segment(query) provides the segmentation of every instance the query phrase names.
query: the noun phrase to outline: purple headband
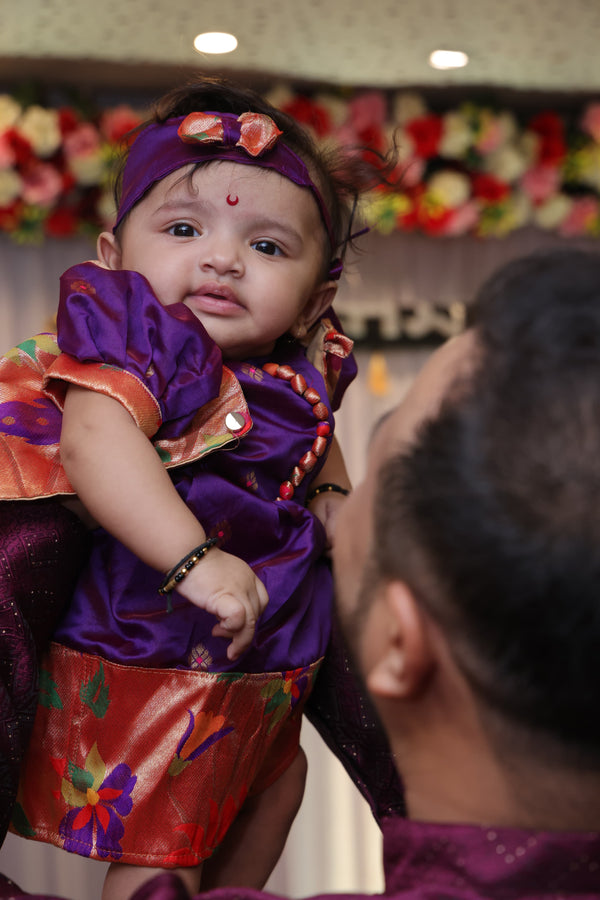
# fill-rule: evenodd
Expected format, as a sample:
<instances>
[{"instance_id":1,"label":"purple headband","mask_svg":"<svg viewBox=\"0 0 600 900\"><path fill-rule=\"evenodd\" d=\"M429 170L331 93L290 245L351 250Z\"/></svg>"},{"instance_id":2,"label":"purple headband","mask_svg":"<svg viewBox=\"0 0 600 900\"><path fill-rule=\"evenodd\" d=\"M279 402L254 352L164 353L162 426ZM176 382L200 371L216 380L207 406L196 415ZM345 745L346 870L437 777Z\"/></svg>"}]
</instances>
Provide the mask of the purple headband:
<instances>
[{"instance_id":1,"label":"purple headband","mask_svg":"<svg viewBox=\"0 0 600 900\"><path fill-rule=\"evenodd\" d=\"M225 160L274 170L301 187L310 188L317 203L333 252L336 247L330 216L320 192L312 180L305 164L285 143L279 141L281 132L270 117L257 113L243 113L240 117L228 113L200 112L149 125L138 134L130 150L123 174L123 189L114 231L132 208L156 182L185 165L212 160ZM334 280L341 276L342 259L334 259L328 276Z\"/></svg>"}]
</instances>

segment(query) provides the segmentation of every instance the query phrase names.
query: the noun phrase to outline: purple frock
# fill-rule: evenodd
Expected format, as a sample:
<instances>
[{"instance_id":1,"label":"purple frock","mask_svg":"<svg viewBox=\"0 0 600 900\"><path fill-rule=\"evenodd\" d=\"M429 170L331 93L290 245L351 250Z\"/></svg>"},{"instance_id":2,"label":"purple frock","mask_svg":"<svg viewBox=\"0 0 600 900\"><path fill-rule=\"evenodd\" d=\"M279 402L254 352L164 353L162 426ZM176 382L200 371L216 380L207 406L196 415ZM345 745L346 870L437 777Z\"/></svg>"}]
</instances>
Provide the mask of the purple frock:
<instances>
[{"instance_id":1,"label":"purple frock","mask_svg":"<svg viewBox=\"0 0 600 900\"><path fill-rule=\"evenodd\" d=\"M63 356L51 364L44 381L57 397L65 380L117 395L164 456L177 492L202 523L208 536L218 535L223 549L245 560L264 583L270 599L249 649L232 664L226 657L227 640L210 635L216 620L173 592L171 605L157 592L163 575L147 566L102 528L94 531L91 555L44 663L45 683L50 686L40 703L21 781L19 812L29 836L87 856L155 866L193 866L214 852L247 795L264 790L285 771L297 752L301 714L331 635L333 589L323 524L304 506L310 483L324 463L334 424L332 415L356 369L346 340L327 319L317 325L308 350L296 340L280 339L270 357L223 363L220 352L194 315L182 304L162 308L144 277L132 272L112 272L84 263L63 275L57 337ZM198 410L212 409L231 379L226 392L244 425L226 443L209 432ZM292 499L280 500L280 488L321 436L313 468L296 486ZM313 393L298 394L287 379L262 369L267 362L301 375ZM203 453L180 453L181 445L196 448L200 434ZM179 446L177 463L166 448Z\"/></svg>"},{"instance_id":2,"label":"purple frock","mask_svg":"<svg viewBox=\"0 0 600 900\"><path fill-rule=\"evenodd\" d=\"M156 592L163 576L147 566L102 528L95 533L91 560L79 582L66 615L54 636L58 642L122 663L143 666L200 668L212 671L264 672L307 666L324 654L330 634L332 588L330 568L323 554L326 540L323 525L304 506L311 479L305 478L290 501L277 500L280 486L315 440L317 422L311 404L292 390L288 382L265 373L261 367L267 361L289 366L304 377L329 407L329 424L334 427L326 385L299 342L282 338L269 358L226 362L242 387L253 425L237 445L169 470L178 494L198 517L208 535L222 534L221 547L248 563L267 588L269 602L250 650L232 664L226 657L227 640L210 637L215 618L174 594L172 613L167 614L165 600ZM145 279L132 273L117 273L127 278L128 289L111 293L109 306L98 303L104 285L115 273L97 270L93 303L87 293L70 290L62 295L58 337L60 349L82 362L99 362L124 369L141 381L160 403L162 424L154 439L180 434L198 408L211 400L219 388L221 373L220 351L192 313L178 304L178 318L158 304ZM352 358L338 360L343 367L334 404L356 372ZM325 453L311 473L314 478L324 463ZM67 272L62 285L73 283ZM175 358L177 385L173 386Z\"/></svg>"}]
</instances>

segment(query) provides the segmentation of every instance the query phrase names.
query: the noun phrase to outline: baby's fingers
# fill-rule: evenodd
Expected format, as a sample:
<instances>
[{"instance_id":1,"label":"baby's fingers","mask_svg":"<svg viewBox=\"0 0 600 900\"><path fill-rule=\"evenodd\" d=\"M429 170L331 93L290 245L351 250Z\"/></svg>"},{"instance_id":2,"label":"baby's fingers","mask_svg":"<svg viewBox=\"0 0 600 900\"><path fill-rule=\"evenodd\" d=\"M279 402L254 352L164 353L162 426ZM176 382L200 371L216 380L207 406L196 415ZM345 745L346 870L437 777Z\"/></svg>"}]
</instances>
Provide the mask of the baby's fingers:
<instances>
[{"instance_id":1,"label":"baby's fingers","mask_svg":"<svg viewBox=\"0 0 600 900\"><path fill-rule=\"evenodd\" d=\"M269 599L267 591L262 581L256 577L255 581L257 604L257 618L260 616L267 606Z\"/></svg>"}]
</instances>

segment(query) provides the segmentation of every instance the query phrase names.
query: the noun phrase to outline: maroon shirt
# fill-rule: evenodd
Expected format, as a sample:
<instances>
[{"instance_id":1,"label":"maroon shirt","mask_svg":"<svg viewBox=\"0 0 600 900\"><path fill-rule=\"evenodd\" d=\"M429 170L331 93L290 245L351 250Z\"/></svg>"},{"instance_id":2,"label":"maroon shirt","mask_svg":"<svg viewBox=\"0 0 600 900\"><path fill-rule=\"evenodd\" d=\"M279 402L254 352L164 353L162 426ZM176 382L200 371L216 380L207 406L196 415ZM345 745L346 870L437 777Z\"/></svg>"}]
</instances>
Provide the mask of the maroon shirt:
<instances>
[{"instance_id":1,"label":"maroon shirt","mask_svg":"<svg viewBox=\"0 0 600 900\"><path fill-rule=\"evenodd\" d=\"M395 817L383 821L384 847L385 897L401 900L551 900L597 900L600 896L600 832L565 833L532 831L517 829L422 823ZM189 900L189 895L176 877L170 874L157 877L137 892L131 900ZM230 888L195 896L197 900L265 900L270 896L258 891ZM330 894L331 900L373 900L373 895Z\"/></svg>"},{"instance_id":2,"label":"maroon shirt","mask_svg":"<svg viewBox=\"0 0 600 900\"><path fill-rule=\"evenodd\" d=\"M540 832L517 829L422 823L395 817L383 821L386 888L383 897L401 900L597 900L600 896L600 834L596 832ZM137 891L130 900L192 900L179 877L171 873L157 876ZM249 889L229 888L196 895L195 900L279 900L276 896ZM0 900L28 898L32 900L54 900L54 898L23 894L0 875ZM374 900L373 895L329 894L330 900Z\"/></svg>"}]
</instances>

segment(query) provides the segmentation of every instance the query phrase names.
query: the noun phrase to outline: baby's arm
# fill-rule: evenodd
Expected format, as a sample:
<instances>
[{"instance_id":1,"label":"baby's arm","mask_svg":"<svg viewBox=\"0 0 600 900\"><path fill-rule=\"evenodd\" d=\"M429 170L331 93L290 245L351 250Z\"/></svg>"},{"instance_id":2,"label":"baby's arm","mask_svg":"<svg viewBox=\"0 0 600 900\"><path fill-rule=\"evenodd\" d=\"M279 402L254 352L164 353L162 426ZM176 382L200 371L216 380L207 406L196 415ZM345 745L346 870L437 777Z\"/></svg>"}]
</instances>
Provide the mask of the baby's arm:
<instances>
[{"instance_id":1,"label":"baby's arm","mask_svg":"<svg viewBox=\"0 0 600 900\"><path fill-rule=\"evenodd\" d=\"M64 409L61 439L61 459L70 482L89 513L107 530L147 564L162 572L167 572L192 550L207 539L201 524L178 495L153 445L138 427L125 407L112 397L73 385L68 388ZM252 641L257 620L266 605L268 598L264 586L245 562L213 546L201 562L178 584L177 591L191 602L215 615L218 620L214 634L233 637L227 652L230 659L236 658Z\"/></svg>"},{"instance_id":2,"label":"baby's arm","mask_svg":"<svg viewBox=\"0 0 600 900\"><path fill-rule=\"evenodd\" d=\"M333 484L349 492L351 488L351 484L340 446L335 437L332 441L328 455L323 467L311 485L308 496L320 485ZM325 490L309 500L308 507L324 524L327 536L327 549L331 550L333 545L336 517L341 504L346 500L343 492Z\"/></svg>"}]
</instances>

